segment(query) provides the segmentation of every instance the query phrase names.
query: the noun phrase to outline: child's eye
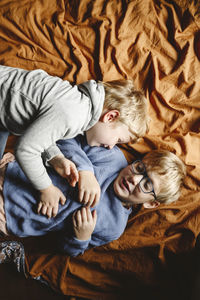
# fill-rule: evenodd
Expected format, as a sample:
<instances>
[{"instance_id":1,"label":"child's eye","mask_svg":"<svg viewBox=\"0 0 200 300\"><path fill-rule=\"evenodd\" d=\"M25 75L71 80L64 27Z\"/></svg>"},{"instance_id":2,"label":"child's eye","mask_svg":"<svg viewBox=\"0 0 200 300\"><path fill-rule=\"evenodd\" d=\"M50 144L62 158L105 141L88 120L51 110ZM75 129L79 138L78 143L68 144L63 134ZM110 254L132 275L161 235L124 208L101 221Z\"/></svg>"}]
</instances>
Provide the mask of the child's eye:
<instances>
[{"instance_id":1,"label":"child's eye","mask_svg":"<svg viewBox=\"0 0 200 300\"><path fill-rule=\"evenodd\" d=\"M139 173L143 173L144 171L144 170L143 166L138 164L135 169L137 169L135 170Z\"/></svg>"},{"instance_id":2,"label":"child's eye","mask_svg":"<svg viewBox=\"0 0 200 300\"><path fill-rule=\"evenodd\" d=\"M134 169L135 173L142 174L145 172L145 168L143 164L143 163L138 161L138 162L134 164Z\"/></svg>"},{"instance_id":3,"label":"child's eye","mask_svg":"<svg viewBox=\"0 0 200 300\"><path fill-rule=\"evenodd\" d=\"M141 184L142 184L142 187L143 191L147 192L151 192L152 190L152 184L148 178L146 179L144 179Z\"/></svg>"},{"instance_id":4,"label":"child's eye","mask_svg":"<svg viewBox=\"0 0 200 300\"><path fill-rule=\"evenodd\" d=\"M146 181L144 185L144 188L147 190L149 190L150 186L151 186L149 182L150 181Z\"/></svg>"}]
</instances>

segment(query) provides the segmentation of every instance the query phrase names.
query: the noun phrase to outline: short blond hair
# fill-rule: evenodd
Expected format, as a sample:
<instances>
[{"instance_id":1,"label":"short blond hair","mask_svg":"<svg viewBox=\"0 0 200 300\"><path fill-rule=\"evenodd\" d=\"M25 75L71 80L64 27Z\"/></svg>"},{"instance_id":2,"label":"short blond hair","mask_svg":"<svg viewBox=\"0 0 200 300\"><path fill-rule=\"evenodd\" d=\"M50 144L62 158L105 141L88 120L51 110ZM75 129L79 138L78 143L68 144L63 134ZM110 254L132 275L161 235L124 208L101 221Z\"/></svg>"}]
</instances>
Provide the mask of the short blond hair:
<instances>
[{"instance_id":1,"label":"short blond hair","mask_svg":"<svg viewBox=\"0 0 200 300\"><path fill-rule=\"evenodd\" d=\"M104 86L105 92L105 96L104 109L111 110L115 109L119 111L120 115L117 121L121 122L128 126L129 130L136 138L132 140L136 140L140 137L144 136L148 129L149 118L147 113L148 107L148 103L142 90L135 90L134 84L132 80L113 80L115 81L103 82L102 83Z\"/></svg>"},{"instance_id":2,"label":"short blond hair","mask_svg":"<svg viewBox=\"0 0 200 300\"><path fill-rule=\"evenodd\" d=\"M146 170L152 172L159 174L161 181L161 189L156 199L158 202L168 204L178 200L183 182L186 175L186 167L180 158L173 153L167 150L153 150L144 156L143 161L146 167Z\"/></svg>"}]
</instances>

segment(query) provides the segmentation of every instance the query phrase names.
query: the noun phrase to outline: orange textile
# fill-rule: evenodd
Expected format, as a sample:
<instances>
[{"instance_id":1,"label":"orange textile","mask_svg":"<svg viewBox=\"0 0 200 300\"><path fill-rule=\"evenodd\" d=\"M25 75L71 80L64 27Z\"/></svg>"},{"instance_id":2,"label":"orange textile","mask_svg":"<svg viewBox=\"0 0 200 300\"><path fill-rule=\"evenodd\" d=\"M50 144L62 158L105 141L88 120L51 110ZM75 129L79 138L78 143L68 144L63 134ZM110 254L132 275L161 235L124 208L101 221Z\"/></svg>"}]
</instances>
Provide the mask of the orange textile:
<instances>
[{"instance_id":1,"label":"orange textile","mask_svg":"<svg viewBox=\"0 0 200 300\"><path fill-rule=\"evenodd\" d=\"M52 75L58 76L73 83L79 83L92 78L104 81L125 78L133 78L137 88L142 88L148 98L151 121L149 133L136 144L125 145L122 149L130 161L133 157L132 150L136 153L145 153L152 149L167 149L177 154L187 165L187 176L180 198L177 203L149 210L140 209L133 213L121 238L105 246L90 250L75 259L53 253L44 242L45 239L24 239L28 275L33 278L40 276L54 289L66 295L80 296L92 299L118 299L122 294L126 298L129 292L133 293L138 282L143 282L148 285L156 285L161 279L161 275L167 266L169 257L177 256L190 251L194 248L197 236L200 232L200 33L200 1L138 0L22 0L18 1L0 0L0 64L32 70L39 67Z\"/></svg>"}]
</instances>

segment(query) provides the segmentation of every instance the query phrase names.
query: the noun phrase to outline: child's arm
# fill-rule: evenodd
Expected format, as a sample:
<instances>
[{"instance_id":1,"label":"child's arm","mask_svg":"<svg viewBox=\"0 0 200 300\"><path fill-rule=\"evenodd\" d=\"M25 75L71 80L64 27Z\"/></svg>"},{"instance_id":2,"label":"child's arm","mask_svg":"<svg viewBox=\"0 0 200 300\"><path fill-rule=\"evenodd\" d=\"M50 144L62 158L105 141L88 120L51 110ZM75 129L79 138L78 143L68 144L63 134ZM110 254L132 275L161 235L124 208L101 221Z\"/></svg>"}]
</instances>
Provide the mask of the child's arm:
<instances>
[{"instance_id":1,"label":"child's arm","mask_svg":"<svg viewBox=\"0 0 200 300\"><path fill-rule=\"evenodd\" d=\"M90 248L90 243L92 243L91 247L100 245L105 244L105 240L99 239L93 243L93 232L94 232L97 220L97 215L96 210L91 211L89 207L83 207L73 213L71 221L72 223L72 228L69 223L66 228L62 231L57 233L57 239L58 239L57 243L58 250L62 252L71 256L76 256L82 253L86 250Z\"/></svg>"},{"instance_id":2,"label":"child's arm","mask_svg":"<svg viewBox=\"0 0 200 300\"><path fill-rule=\"evenodd\" d=\"M72 216L72 229L69 222L67 223L65 228L61 231L57 233L57 241L56 243L58 250L62 252L71 256L76 256L82 254L87 250L96 247L107 244L108 243L119 238L124 231L126 226L129 214L125 213L125 217L121 210L118 215L120 217L116 219L116 213L114 208L114 216L108 219L106 215L101 209L97 212L91 211L89 207L82 207L81 209L74 212ZM107 207L106 210L110 208Z\"/></svg>"}]
</instances>

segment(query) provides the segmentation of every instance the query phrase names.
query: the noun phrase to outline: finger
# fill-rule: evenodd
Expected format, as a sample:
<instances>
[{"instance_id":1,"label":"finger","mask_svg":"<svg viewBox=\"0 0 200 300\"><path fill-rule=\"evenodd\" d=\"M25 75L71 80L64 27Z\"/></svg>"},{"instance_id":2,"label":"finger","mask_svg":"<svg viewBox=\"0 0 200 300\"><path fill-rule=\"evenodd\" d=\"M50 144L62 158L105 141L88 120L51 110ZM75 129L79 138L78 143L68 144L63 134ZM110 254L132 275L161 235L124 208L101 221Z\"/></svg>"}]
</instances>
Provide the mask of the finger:
<instances>
[{"instance_id":1,"label":"finger","mask_svg":"<svg viewBox=\"0 0 200 300\"><path fill-rule=\"evenodd\" d=\"M96 194L94 198L94 200L91 205L91 207L97 206L96 205L99 201L100 196L99 198L99 196L101 195L97 194Z\"/></svg>"},{"instance_id":2,"label":"finger","mask_svg":"<svg viewBox=\"0 0 200 300\"><path fill-rule=\"evenodd\" d=\"M58 211L58 205L55 205L52 209L52 216L55 217L57 215Z\"/></svg>"},{"instance_id":3,"label":"finger","mask_svg":"<svg viewBox=\"0 0 200 300\"><path fill-rule=\"evenodd\" d=\"M79 174L77 169L75 166L74 173L74 179L77 183L79 179Z\"/></svg>"},{"instance_id":4,"label":"finger","mask_svg":"<svg viewBox=\"0 0 200 300\"><path fill-rule=\"evenodd\" d=\"M44 215L46 215L47 211L47 206L45 206L43 205L41 209L41 213Z\"/></svg>"},{"instance_id":5,"label":"finger","mask_svg":"<svg viewBox=\"0 0 200 300\"><path fill-rule=\"evenodd\" d=\"M60 201L61 205L64 205L66 201L66 198L63 193L62 193L60 197Z\"/></svg>"},{"instance_id":6,"label":"finger","mask_svg":"<svg viewBox=\"0 0 200 300\"><path fill-rule=\"evenodd\" d=\"M82 207L81 211L82 221L82 222L86 222L88 220L87 217L87 212L85 207Z\"/></svg>"},{"instance_id":7,"label":"finger","mask_svg":"<svg viewBox=\"0 0 200 300\"><path fill-rule=\"evenodd\" d=\"M79 190L79 201L80 203L83 202L84 194L84 190L80 189L82 190Z\"/></svg>"},{"instance_id":8,"label":"finger","mask_svg":"<svg viewBox=\"0 0 200 300\"><path fill-rule=\"evenodd\" d=\"M50 218L52 217L52 207L48 207L46 213L47 217Z\"/></svg>"},{"instance_id":9,"label":"finger","mask_svg":"<svg viewBox=\"0 0 200 300\"><path fill-rule=\"evenodd\" d=\"M89 207L91 207L92 203L93 205L95 195L90 195L90 197L88 201L86 206Z\"/></svg>"},{"instance_id":10,"label":"finger","mask_svg":"<svg viewBox=\"0 0 200 300\"><path fill-rule=\"evenodd\" d=\"M76 227L77 227L77 223L76 218L77 211L75 211L72 216L73 225Z\"/></svg>"},{"instance_id":11,"label":"finger","mask_svg":"<svg viewBox=\"0 0 200 300\"><path fill-rule=\"evenodd\" d=\"M86 211L87 219L89 223L92 219L92 215L91 211L89 207L85 207Z\"/></svg>"},{"instance_id":12,"label":"finger","mask_svg":"<svg viewBox=\"0 0 200 300\"><path fill-rule=\"evenodd\" d=\"M90 205L91 208L95 207L96 203L97 203L96 198L94 200Z\"/></svg>"},{"instance_id":13,"label":"finger","mask_svg":"<svg viewBox=\"0 0 200 300\"><path fill-rule=\"evenodd\" d=\"M77 182L78 182L78 179L76 179L72 177L70 177L69 180L69 184L73 187L75 187Z\"/></svg>"},{"instance_id":14,"label":"finger","mask_svg":"<svg viewBox=\"0 0 200 300\"><path fill-rule=\"evenodd\" d=\"M67 166L66 167L65 172L65 176L66 176L68 181L71 186L75 186L78 180L78 172L75 165L72 163L71 163Z\"/></svg>"},{"instance_id":15,"label":"finger","mask_svg":"<svg viewBox=\"0 0 200 300\"><path fill-rule=\"evenodd\" d=\"M82 218L80 210L78 210L76 214L76 220L77 226L81 226L82 222Z\"/></svg>"},{"instance_id":16,"label":"finger","mask_svg":"<svg viewBox=\"0 0 200 300\"><path fill-rule=\"evenodd\" d=\"M83 200L84 201L82 201L85 206L88 202L90 197L90 194L89 193L85 191L84 193Z\"/></svg>"},{"instance_id":17,"label":"finger","mask_svg":"<svg viewBox=\"0 0 200 300\"><path fill-rule=\"evenodd\" d=\"M96 225L97 218L97 214L96 210L93 210L92 212L92 216L94 224Z\"/></svg>"},{"instance_id":18,"label":"finger","mask_svg":"<svg viewBox=\"0 0 200 300\"><path fill-rule=\"evenodd\" d=\"M65 165L65 167L64 171L66 176L69 176L70 174L70 165L66 164L68 165Z\"/></svg>"},{"instance_id":19,"label":"finger","mask_svg":"<svg viewBox=\"0 0 200 300\"><path fill-rule=\"evenodd\" d=\"M39 202L37 210L38 215L39 214L41 210L42 206L42 202Z\"/></svg>"},{"instance_id":20,"label":"finger","mask_svg":"<svg viewBox=\"0 0 200 300\"><path fill-rule=\"evenodd\" d=\"M70 183L72 186L75 186L78 181L79 177L78 171L77 170L75 166L73 166L71 170L71 174Z\"/></svg>"}]
</instances>

